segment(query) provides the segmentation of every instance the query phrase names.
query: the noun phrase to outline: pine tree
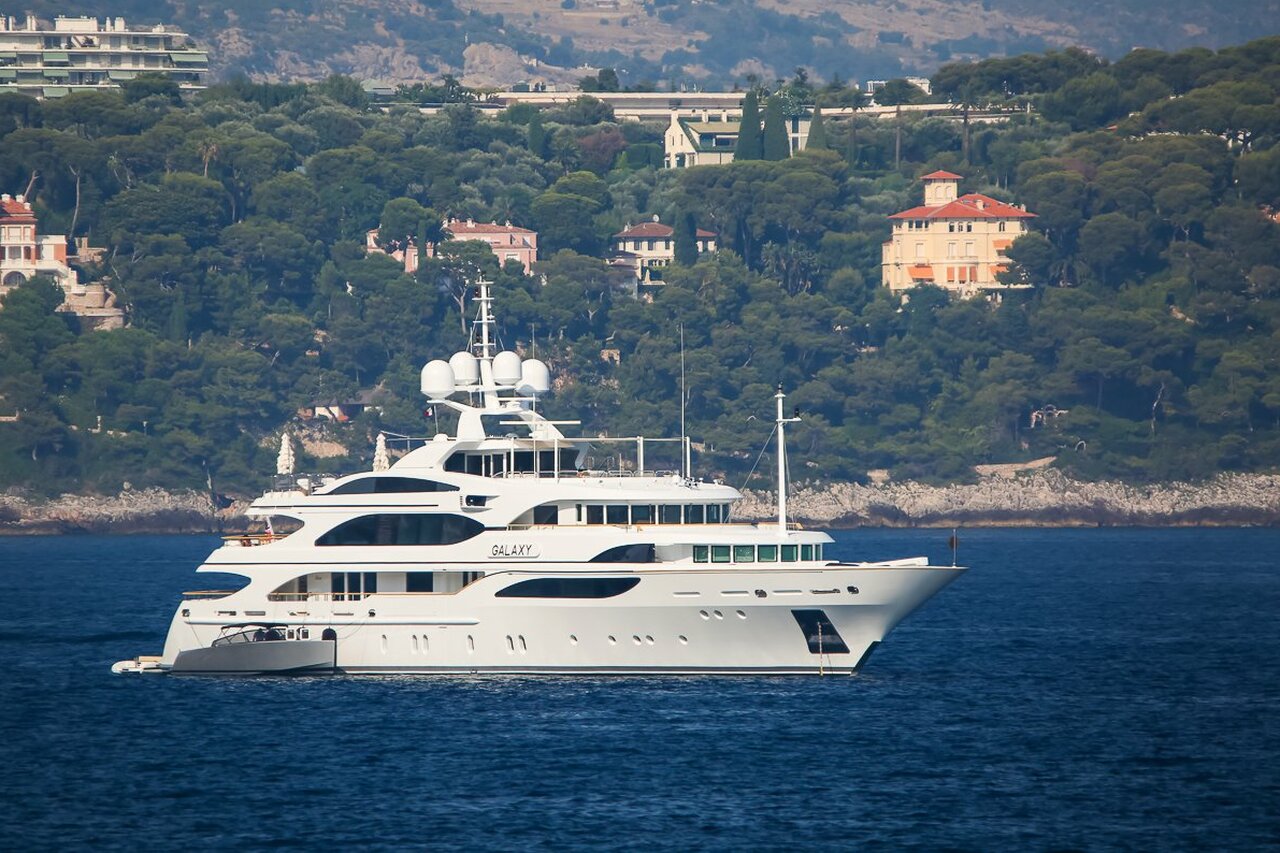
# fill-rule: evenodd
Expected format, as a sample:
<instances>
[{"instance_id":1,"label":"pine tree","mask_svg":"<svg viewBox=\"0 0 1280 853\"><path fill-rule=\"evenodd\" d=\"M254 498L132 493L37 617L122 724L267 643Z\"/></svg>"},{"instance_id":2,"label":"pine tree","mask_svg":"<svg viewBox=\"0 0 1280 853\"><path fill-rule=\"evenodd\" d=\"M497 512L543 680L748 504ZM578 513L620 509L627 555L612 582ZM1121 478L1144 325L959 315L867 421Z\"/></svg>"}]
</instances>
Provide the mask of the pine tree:
<instances>
[{"instance_id":1,"label":"pine tree","mask_svg":"<svg viewBox=\"0 0 1280 853\"><path fill-rule=\"evenodd\" d=\"M775 95L769 98L766 105L762 138L762 159L771 161L786 160L790 155L790 148L781 99Z\"/></svg>"},{"instance_id":2,"label":"pine tree","mask_svg":"<svg viewBox=\"0 0 1280 853\"><path fill-rule=\"evenodd\" d=\"M734 156L735 161L750 160L758 160L762 158L761 130L757 94L753 89L746 94L743 103L743 111Z\"/></svg>"},{"instance_id":3,"label":"pine tree","mask_svg":"<svg viewBox=\"0 0 1280 853\"><path fill-rule=\"evenodd\" d=\"M805 150L827 150L829 145L824 122L820 107L815 107L810 126Z\"/></svg>"},{"instance_id":4,"label":"pine tree","mask_svg":"<svg viewBox=\"0 0 1280 853\"><path fill-rule=\"evenodd\" d=\"M683 213L677 217L674 238L674 261L684 266L691 266L696 263L699 255L696 234L696 224L692 213Z\"/></svg>"}]
</instances>

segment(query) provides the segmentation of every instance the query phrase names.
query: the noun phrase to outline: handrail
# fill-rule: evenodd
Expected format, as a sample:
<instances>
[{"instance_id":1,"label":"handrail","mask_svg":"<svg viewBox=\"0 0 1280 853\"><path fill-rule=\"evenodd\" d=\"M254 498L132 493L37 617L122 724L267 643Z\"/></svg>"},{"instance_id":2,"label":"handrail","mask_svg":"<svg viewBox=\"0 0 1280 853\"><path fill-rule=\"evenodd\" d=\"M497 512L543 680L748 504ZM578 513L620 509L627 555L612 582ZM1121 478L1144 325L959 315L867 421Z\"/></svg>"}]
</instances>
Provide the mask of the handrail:
<instances>
[{"instance_id":1,"label":"handrail","mask_svg":"<svg viewBox=\"0 0 1280 853\"><path fill-rule=\"evenodd\" d=\"M251 547L263 545L286 538L290 534L267 533L248 533L227 535L222 537L223 542L229 544L235 543L243 547Z\"/></svg>"},{"instance_id":2,"label":"handrail","mask_svg":"<svg viewBox=\"0 0 1280 853\"><path fill-rule=\"evenodd\" d=\"M213 599L226 597L233 594L239 590L197 590L193 591L186 591L181 594L184 599Z\"/></svg>"}]
</instances>

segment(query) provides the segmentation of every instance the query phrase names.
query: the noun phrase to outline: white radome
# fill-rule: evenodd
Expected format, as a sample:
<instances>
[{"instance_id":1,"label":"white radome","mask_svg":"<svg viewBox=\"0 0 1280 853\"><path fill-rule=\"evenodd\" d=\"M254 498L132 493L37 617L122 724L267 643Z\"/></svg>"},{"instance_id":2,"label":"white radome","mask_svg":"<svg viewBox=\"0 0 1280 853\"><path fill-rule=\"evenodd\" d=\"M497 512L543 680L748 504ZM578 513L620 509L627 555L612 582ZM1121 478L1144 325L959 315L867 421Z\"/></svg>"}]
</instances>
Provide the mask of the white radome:
<instances>
[{"instance_id":1,"label":"white radome","mask_svg":"<svg viewBox=\"0 0 1280 853\"><path fill-rule=\"evenodd\" d=\"M412 448L393 462L382 453L374 470L336 478L296 477L296 485L265 493L247 509L269 532L228 537L197 571L238 575L246 580L240 589L186 593L172 618L162 654L118 662L113 672L218 674L363 673L633 674L816 674L857 672L897 622L965 571L915 558L842 563L824 552L832 538L787 522L785 464L779 464L779 519L765 523L731 522L737 489L669 471L688 439L569 437L525 399L551 390L550 371L540 360L513 361L514 353L492 354L488 282L480 281L473 350L423 367L421 386L440 416L457 415L456 433L408 441ZM784 394L776 394L778 456L785 461ZM472 391L466 403L448 399L459 385ZM604 470L594 469L592 459L609 460Z\"/></svg>"}]
</instances>

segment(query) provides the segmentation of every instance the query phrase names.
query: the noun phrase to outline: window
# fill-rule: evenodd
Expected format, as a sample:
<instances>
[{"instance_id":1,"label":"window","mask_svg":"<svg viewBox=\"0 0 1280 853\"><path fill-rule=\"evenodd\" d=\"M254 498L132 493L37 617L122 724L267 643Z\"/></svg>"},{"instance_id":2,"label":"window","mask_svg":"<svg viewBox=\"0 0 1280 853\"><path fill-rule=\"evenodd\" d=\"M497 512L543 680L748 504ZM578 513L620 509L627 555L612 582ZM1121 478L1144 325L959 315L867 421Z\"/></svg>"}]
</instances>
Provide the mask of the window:
<instances>
[{"instance_id":1,"label":"window","mask_svg":"<svg viewBox=\"0 0 1280 853\"><path fill-rule=\"evenodd\" d=\"M455 544L473 537L484 530L484 525L474 519L448 514L403 514L383 513L362 516L345 521L316 539L317 546L352 545L437 545Z\"/></svg>"},{"instance_id":2,"label":"window","mask_svg":"<svg viewBox=\"0 0 1280 853\"><path fill-rule=\"evenodd\" d=\"M793 544L789 545L781 545L781 557L783 562L796 562L798 559L798 546Z\"/></svg>"},{"instance_id":3,"label":"window","mask_svg":"<svg viewBox=\"0 0 1280 853\"><path fill-rule=\"evenodd\" d=\"M685 523L690 524L700 524L704 523L704 506L699 504L685 505Z\"/></svg>"},{"instance_id":4,"label":"window","mask_svg":"<svg viewBox=\"0 0 1280 853\"><path fill-rule=\"evenodd\" d=\"M1000 232L1004 232L1006 229L1006 222L1002 220L997 223L997 230Z\"/></svg>"},{"instance_id":5,"label":"window","mask_svg":"<svg viewBox=\"0 0 1280 853\"><path fill-rule=\"evenodd\" d=\"M601 505L587 505L586 510L586 514L587 524L591 525L596 524L604 524L604 507Z\"/></svg>"},{"instance_id":6,"label":"window","mask_svg":"<svg viewBox=\"0 0 1280 853\"><path fill-rule=\"evenodd\" d=\"M813 552L813 546L809 544L805 544L801 546L801 561L810 561L814 559Z\"/></svg>"},{"instance_id":7,"label":"window","mask_svg":"<svg viewBox=\"0 0 1280 853\"><path fill-rule=\"evenodd\" d=\"M681 524L681 505L663 505L658 509L660 510L659 519L660 524Z\"/></svg>"},{"instance_id":8,"label":"window","mask_svg":"<svg viewBox=\"0 0 1280 853\"><path fill-rule=\"evenodd\" d=\"M823 552L824 548L823 544L817 544L815 547L815 559L820 561L823 560Z\"/></svg>"},{"instance_id":9,"label":"window","mask_svg":"<svg viewBox=\"0 0 1280 853\"><path fill-rule=\"evenodd\" d=\"M613 525L624 525L628 524L628 511L629 507L626 505L609 505L605 507L607 523Z\"/></svg>"},{"instance_id":10,"label":"window","mask_svg":"<svg viewBox=\"0 0 1280 853\"><path fill-rule=\"evenodd\" d=\"M556 505L552 504L536 506L533 512L533 523L536 525L554 525L557 523L558 509Z\"/></svg>"},{"instance_id":11,"label":"window","mask_svg":"<svg viewBox=\"0 0 1280 853\"><path fill-rule=\"evenodd\" d=\"M434 591L434 573L430 572L406 572L406 592L415 593L429 593Z\"/></svg>"},{"instance_id":12,"label":"window","mask_svg":"<svg viewBox=\"0 0 1280 853\"><path fill-rule=\"evenodd\" d=\"M956 255L957 247L957 243L953 242L947 242L947 258L954 258Z\"/></svg>"},{"instance_id":13,"label":"window","mask_svg":"<svg viewBox=\"0 0 1280 853\"><path fill-rule=\"evenodd\" d=\"M726 503L722 505L722 509L721 516L722 522L728 523L730 519L731 504Z\"/></svg>"},{"instance_id":14,"label":"window","mask_svg":"<svg viewBox=\"0 0 1280 853\"><path fill-rule=\"evenodd\" d=\"M706 506L706 519L707 523L716 524L720 523L720 505L716 504L711 504Z\"/></svg>"},{"instance_id":15,"label":"window","mask_svg":"<svg viewBox=\"0 0 1280 853\"><path fill-rule=\"evenodd\" d=\"M948 222L948 232L954 233L956 229L956 222Z\"/></svg>"},{"instance_id":16,"label":"window","mask_svg":"<svg viewBox=\"0 0 1280 853\"><path fill-rule=\"evenodd\" d=\"M611 548L593 557L589 562L600 563L656 563L655 548L654 544L629 544Z\"/></svg>"},{"instance_id":17,"label":"window","mask_svg":"<svg viewBox=\"0 0 1280 853\"><path fill-rule=\"evenodd\" d=\"M545 598L598 599L613 597L623 594L638 585L640 579L636 577L621 577L617 578L538 578L520 581L496 592L494 597Z\"/></svg>"},{"instance_id":18,"label":"window","mask_svg":"<svg viewBox=\"0 0 1280 853\"><path fill-rule=\"evenodd\" d=\"M731 547L726 545L711 546L711 562L716 563L726 563L730 562L731 556Z\"/></svg>"},{"instance_id":19,"label":"window","mask_svg":"<svg viewBox=\"0 0 1280 853\"><path fill-rule=\"evenodd\" d=\"M655 505L632 505L631 510L632 524L646 524L653 523L656 509Z\"/></svg>"},{"instance_id":20,"label":"window","mask_svg":"<svg viewBox=\"0 0 1280 853\"><path fill-rule=\"evenodd\" d=\"M975 243L971 241L966 241L964 245L965 257L971 257L975 255Z\"/></svg>"},{"instance_id":21,"label":"window","mask_svg":"<svg viewBox=\"0 0 1280 853\"><path fill-rule=\"evenodd\" d=\"M709 559L709 546L703 545L695 545L693 548L693 561L696 563L706 563Z\"/></svg>"},{"instance_id":22,"label":"window","mask_svg":"<svg viewBox=\"0 0 1280 853\"><path fill-rule=\"evenodd\" d=\"M774 545L761 545L757 547L757 562L776 562L778 558L778 546Z\"/></svg>"},{"instance_id":23,"label":"window","mask_svg":"<svg viewBox=\"0 0 1280 853\"><path fill-rule=\"evenodd\" d=\"M922 242L917 242L915 245L915 256L917 259L924 258L925 254L925 244Z\"/></svg>"},{"instance_id":24,"label":"window","mask_svg":"<svg viewBox=\"0 0 1280 853\"><path fill-rule=\"evenodd\" d=\"M965 231L968 232L972 232L973 228L973 224L972 222L968 222L965 226Z\"/></svg>"},{"instance_id":25,"label":"window","mask_svg":"<svg viewBox=\"0 0 1280 853\"><path fill-rule=\"evenodd\" d=\"M750 545L736 545L733 549L733 554L734 562L741 563L749 563L755 561L755 547Z\"/></svg>"},{"instance_id":26,"label":"window","mask_svg":"<svg viewBox=\"0 0 1280 853\"><path fill-rule=\"evenodd\" d=\"M379 476L375 477L365 477L344 483L326 493L332 495L414 493L435 492L453 492L459 490L457 486L424 479L405 477Z\"/></svg>"}]
</instances>

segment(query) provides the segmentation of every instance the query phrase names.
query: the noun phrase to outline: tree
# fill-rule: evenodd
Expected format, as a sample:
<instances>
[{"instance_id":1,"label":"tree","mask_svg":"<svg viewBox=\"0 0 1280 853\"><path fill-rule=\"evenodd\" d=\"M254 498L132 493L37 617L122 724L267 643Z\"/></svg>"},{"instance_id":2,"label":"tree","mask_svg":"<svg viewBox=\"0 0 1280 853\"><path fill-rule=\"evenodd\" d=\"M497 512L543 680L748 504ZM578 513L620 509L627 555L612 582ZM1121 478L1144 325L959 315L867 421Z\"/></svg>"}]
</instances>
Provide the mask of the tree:
<instances>
[{"instance_id":1,"label":"tree","mask_svg":"<svg viewBox=\"0 0 1280 853\"><path fill-rule=\"evenodd\" d=\"M691 266L697 262L699 253L696 235L696 223L692 213L686 212L677 217L674 236L674 258L675 262L685 266Z\"/></svg>"},{"instance_id":2,"label":"tree","mask_svg":"<svg viewBox=\"0 0 1280 853\"><path fill-rule=\"evenodd\" d=\"M763 154L760 121L758 109L758 97L755 89L751 89L744 97L743 108L738 137L735 145L734 156L734 161L762 160Z\"/></svg>"},{"instance_id":3,"label":"tree","mask_svg":"<svg viewBox=\"0 0 1280 853\"><path fill-rule=\"evenodd\" d=\"M820 107L815 107L811 121L807 141L806 150L827 150L829 145L824 122Z\"/></svg>"},{"instance_id":4,"label":"tree","mask_svg":"<svg viewBox=\"0 0 1280 853\"><path fill-rule=\"evenodd\" d=\"M541 112L537 111L531 117L527 128L526 143L529 151L539 157L545 157L548 149L548 136L542 122Z\"/></svg>"},{"instance_id":5,"label":"tree","mask_svg":"<svg viewBox=\"0 0 1280 853\"><path fill-rule=\"evenodd\" d=\"M790 145L782 102L778 95L774 95L769 98L766 105L761 144L762 159L770 161L786 160L790 155Z\"/></svg>"},{"instance_id":6,"label":"tree","mask_svg":"<svg viewBox=\"0 0 1280 853\"><path fill-rule=\"evenodd\" d=\"M927 97L923 90L903 78L896 78L887 81L874 95L875 102L882 106L895 106L904 104L921 103L925 101Z\"/></svg>"}]
</instances>

